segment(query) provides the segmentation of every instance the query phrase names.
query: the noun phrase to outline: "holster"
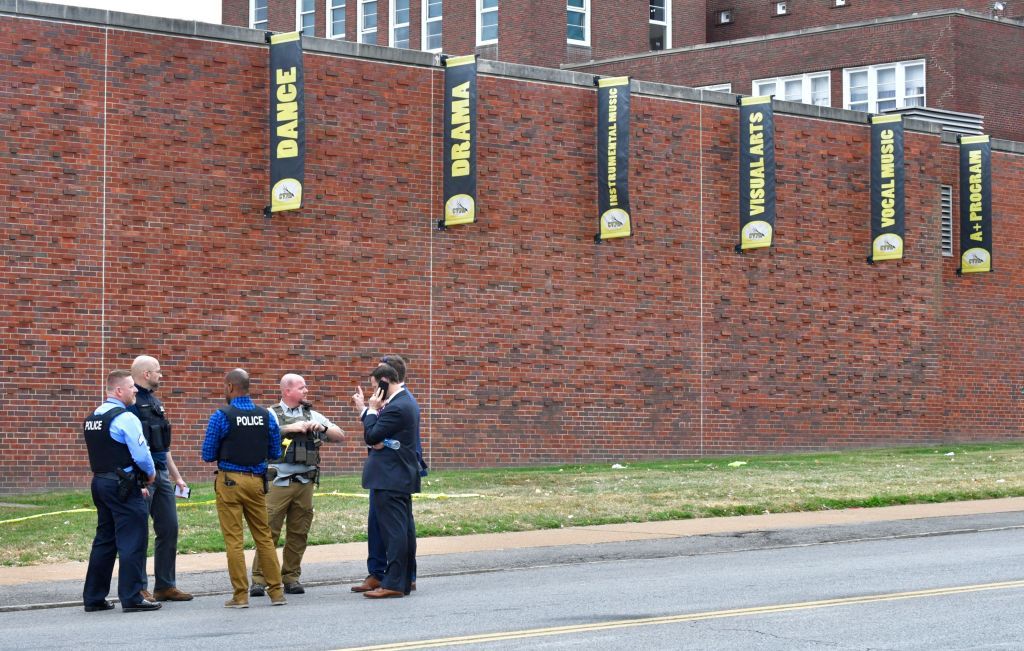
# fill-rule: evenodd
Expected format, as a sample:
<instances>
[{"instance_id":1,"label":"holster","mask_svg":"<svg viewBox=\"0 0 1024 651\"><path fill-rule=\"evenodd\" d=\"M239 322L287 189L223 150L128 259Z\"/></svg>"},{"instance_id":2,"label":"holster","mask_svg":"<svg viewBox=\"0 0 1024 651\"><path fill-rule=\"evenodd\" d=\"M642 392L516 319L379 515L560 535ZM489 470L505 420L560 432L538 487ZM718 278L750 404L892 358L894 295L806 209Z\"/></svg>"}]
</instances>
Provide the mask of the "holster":
<instances>
[{"instance_id":1,"label":"holster","mask_svg":"<svg viewBox=\"0 0 1024 651\"><path fill-rule=\"evenodd\" d=\"M118 477L117 495L118 501L125 502L131 494L132 490L137 484L134 473L129 473L118 467L115 471Z\"/></svg>"}]
</instances>

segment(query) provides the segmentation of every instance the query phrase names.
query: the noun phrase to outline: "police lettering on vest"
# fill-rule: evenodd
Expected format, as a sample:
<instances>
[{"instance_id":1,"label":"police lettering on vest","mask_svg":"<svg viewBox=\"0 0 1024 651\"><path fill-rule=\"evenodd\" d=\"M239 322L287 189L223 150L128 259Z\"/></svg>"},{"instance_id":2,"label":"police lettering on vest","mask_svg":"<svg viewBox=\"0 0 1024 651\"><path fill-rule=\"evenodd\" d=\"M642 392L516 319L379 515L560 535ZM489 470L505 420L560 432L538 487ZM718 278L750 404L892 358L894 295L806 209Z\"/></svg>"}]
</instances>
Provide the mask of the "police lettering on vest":
<instances>
[{"instance_id":1,"label":"police lettering on vest","mask_svg":"<svg viewBox=\"0 0 1024 651\"><path fill-rule=\"evenodd\" d=\"M116 407L102 414L92 414L83 421L83 434L87 447L91 471L95 473L115 472L118 468L126 468L133 465L133 461L130 450L126 444L115 441L111 436L110 430L111 424L115 418L126 412L124 407Z\"/></svg>"},{"instance_id":2,"label":"police lettering on vest","mask_svg":"<svg viewBox=\"0 0 1024 651\"><path fill-rule=\"evenodd\" d=\"M242 410L232 405L219 409L227 417L228 433L221 443L218 459L239 466L255 466L266 460L270 436L268 411L259 407L249 410Z\"/></svg>"}]
</instances>

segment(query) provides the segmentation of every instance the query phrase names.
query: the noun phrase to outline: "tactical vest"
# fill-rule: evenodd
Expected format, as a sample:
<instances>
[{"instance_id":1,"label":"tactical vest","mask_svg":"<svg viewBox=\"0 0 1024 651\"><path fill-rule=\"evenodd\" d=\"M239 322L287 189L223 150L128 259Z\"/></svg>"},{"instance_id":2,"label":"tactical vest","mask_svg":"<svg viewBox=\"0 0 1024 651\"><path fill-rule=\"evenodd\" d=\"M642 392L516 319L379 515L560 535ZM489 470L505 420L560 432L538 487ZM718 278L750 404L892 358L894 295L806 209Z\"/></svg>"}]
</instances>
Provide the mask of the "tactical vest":
<instances>
[{"instance_id":1,"label":"tactical vest","mask_svg":"<svg viewBox=\"0 0 1024 651\"><path fill-rule=\"evenodd\" d=\"M83 421L83 434L87 447L91 471L95 473L115 472L119 468L126 468L134 464L128 444L117 442L111 438L110 429L112 421L127 410L122 407L115 407L102 414L92 414Z\"/></svg>"},{"instance_id":2,"label":"tactical vest","mask_svg":"<svg viewBox=\"0 0 1024 651\"><path fill-rule=\"evenodd\" d=\"M291 442L283 452L282 456L272 462L276 464L284 463L299 464L310 466L319 466L319 449L323 442L314 434L302 433L283 434L282 437L291 437ZM280 402L272 407L277 418L279 426L283 427L292 423L312 420L311 409L308 405L302 404L301 409L301 416L286 416Z\"/></svg>"},{"instance_id":3,"label":"tactical vest","mask_svg":"<svg viewBox=\"0 0 1024 651\"><path fill-rule=\"evenodd\" d=\"M228 433L221 443L218 460L241 466L255 466L265 461L270 438L269 427L270 413L265 409L255 406L253 410L244 410L231 405L219 409L226 416L228 424Z\"/></svg>"},{"instance_id":4,"label":"tactical vest","mask_svg":"<svg viewBox=\"0 0 1024 651\"><path fill-rule=\"evenodd\" d=\"M171 441L171 424L167 419L162 404L150 394L145 399L140 391L136 403L139 418L142 424L142 430L152 452L164 452L169 449ZM142 402L142 400L152 400L152 402Z\"/></svg>"}]
</instances>

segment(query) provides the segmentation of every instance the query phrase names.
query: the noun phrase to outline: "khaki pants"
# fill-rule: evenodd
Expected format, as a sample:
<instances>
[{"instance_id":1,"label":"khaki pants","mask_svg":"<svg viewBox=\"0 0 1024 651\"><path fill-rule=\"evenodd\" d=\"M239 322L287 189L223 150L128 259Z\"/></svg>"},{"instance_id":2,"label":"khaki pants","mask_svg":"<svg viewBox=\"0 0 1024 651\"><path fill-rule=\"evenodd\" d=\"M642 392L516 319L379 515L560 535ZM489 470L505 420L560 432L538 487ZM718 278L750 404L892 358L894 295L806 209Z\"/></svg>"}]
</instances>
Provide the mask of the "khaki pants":
<instances>
[{"instance_id":1,"label":"khaki pants","mask_svg":"<svg viewBox=\"0 0 1024 651\"><path fill-rule=\"evenodd\" d=\"M311 482L306 484L293 480L286 486L271 485L267 500L270 530L275 545L279 542L280 534L286 522L286 533L281 570L284 584L298 583L301 573L301 562L307 546L308 534L314 517L313 500L315 484ZM252 574L252 584L267 585L268 579L264 577L258 557L253 563Z\"/></svg>"},{"instance_id":2,"label":"khaki pants","mask_svg":"<svg viewBox=\"0 0 1024 651\"><path fill-rule=\"evenodd\" d=\"M270 597L276 599L283 597L283 589L276 550L270 531L262 477L247 474L221 470L215 479L216 506L226 549L229 575L233 591L233 600L247 604L249 598L246 566L243 548L243 516L247 523L256 547L256 555L264 569Z\"/></svg>"}]
</instances>

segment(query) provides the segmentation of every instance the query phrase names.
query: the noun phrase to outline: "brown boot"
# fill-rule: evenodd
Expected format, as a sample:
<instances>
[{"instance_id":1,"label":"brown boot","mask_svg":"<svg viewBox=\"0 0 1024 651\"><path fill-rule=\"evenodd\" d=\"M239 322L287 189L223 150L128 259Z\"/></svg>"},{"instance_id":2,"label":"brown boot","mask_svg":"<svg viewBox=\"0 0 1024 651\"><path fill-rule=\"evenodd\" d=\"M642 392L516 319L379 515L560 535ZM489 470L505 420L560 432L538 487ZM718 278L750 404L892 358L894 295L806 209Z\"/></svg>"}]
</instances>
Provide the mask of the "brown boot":
<instances>
[{"instance_id":1,"label":"brown boot","mask_svg":"<svg viewBox=\"0 0 1024 651\"><path fill-rule=\"evenodd\" d=\"M380 587L381 583L378 578L371 574L364 579L363 583L357 586L352 586L350 591L358 593L363 593L372 591Z\"/></svg>"},{"instance_id":2,"label":"brown boot","mask_svg":"<svg viewBox=\"0 0 1024 651\"><path fill-rule=\"evenodd\" d=\"M175 587L171 587L164 589L156 590L154 596L156 601L189 601L193 599L193 595L182 591Z\"/></svg>"}]
</instances>

